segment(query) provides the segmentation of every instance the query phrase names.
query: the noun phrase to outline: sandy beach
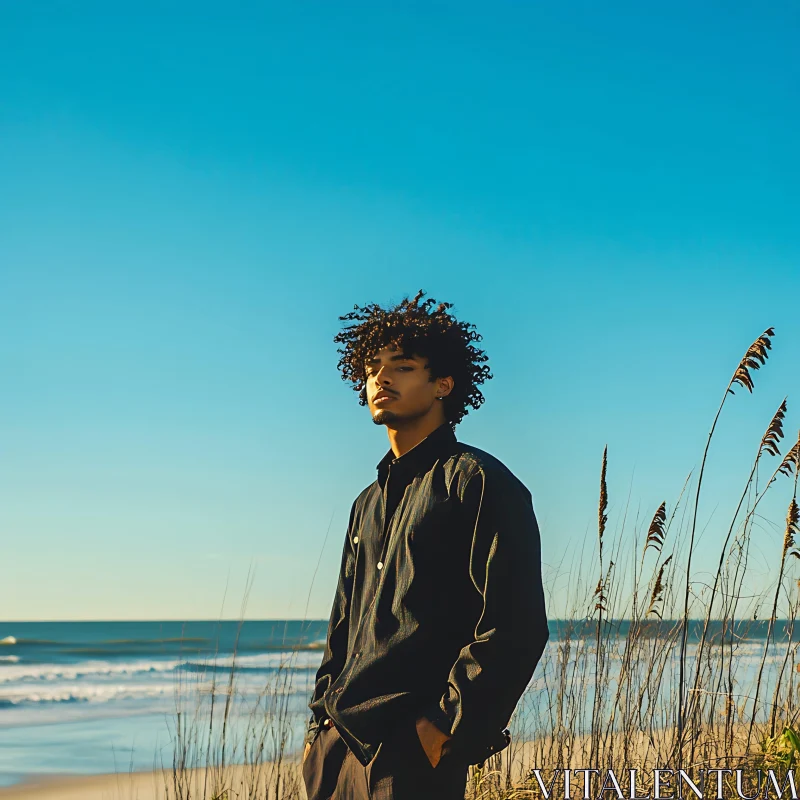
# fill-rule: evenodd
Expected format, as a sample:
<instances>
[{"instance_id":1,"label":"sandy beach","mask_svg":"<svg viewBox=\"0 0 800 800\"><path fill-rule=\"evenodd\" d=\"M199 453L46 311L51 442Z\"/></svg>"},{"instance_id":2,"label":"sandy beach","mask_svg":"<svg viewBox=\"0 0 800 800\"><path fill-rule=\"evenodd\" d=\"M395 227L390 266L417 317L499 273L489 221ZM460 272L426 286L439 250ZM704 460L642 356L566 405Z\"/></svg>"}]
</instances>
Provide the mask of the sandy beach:
<instances>
[{"instance_id":1,"label":"sandy beach","mask_svg":"<svg viewBox=\"0 0 800 800\"><path fill-rule=\"evenodd\" d=\"M0 798L49 798L63 800L108 800L126 798L142 800L154 800L165 797L163 783L159 786L161 776L156 772L113 775L81 776L51 776L40 778L34 778L17 785L0 789Z\"/></svg>"},{"instance_id":2,"label":"sandy beach","mask_svg":"<svg viewBox=\"0 0 800 800\"><path fill-rule=\"evenodd\" d=\"M0 800L19 798L26 800L173 800L176 796L171 772L158 770L89 776L70 776L35 778L12 787L0 789ZM275 786L275 767L267 762L256 770L247 766L232 766L225 769L225 781L216 792L213 785L214 776L210 773L205 791L206 771L202 769L187 771L185 780L191 783L190 796L198 800L210 800L226 788L230 789L228 799L250 796L250 787L259 786L258 798L274 797L266 788ZM485 768L498 770L502 775L509 774L513 783L519 785L533 767L542 767L547 774L550 768L543 765L550 760L545 755L555 743L549 736L536 740L516 741L500 753L494 763L486 762ZM617 741L614 752L619 749L619 765L645 770L661 765L654 757L649 733L639 732L627 738L628 758L623 757L621 740ZM281 771L281 783L285 792L291 784L296 788L293 797L304 800L306 796L299 761L284 762ZM587 766L590 762L589 754L590 738L586 735L573 737L568 746L568 764L573 769ZM738 725L735 729L735 745L732 754L744 752L745 726ZM721 730L709 730L706 735L712 738L721 735ZM177 798L188 796L185 788Z\"/></svg>"},{"instance_id":3,"label":"sandy beach","mask_svg":"<svg viewBox=\"0 0 800 800\"><path fill-rule=\"evenodd\" d=\"M175 797L172 773L159 771L133 772L88 776L52 776L30 779L14 786L0 789L0 800L20 799L29 800L167 800ZM230 797L247 796L246 787L253 785L253 769L246 766L235 766L225 768L233 790ZM530 757L528 742L523 742L500 753L504 770L511 759L512 775L519 776ZM208 792L203 793L205 770L199 769L188 772L192 787L191 796L200 800L213 797L210 784ZM299 763L284 764L283 771L287 782L296 781L298 800L306 800ZM273 766L265 763L260 768L258 777L261 784L272 783ZM265 786L260 797L268 797ZM169 788L169 795L165 790L165 783Z\"/></svg>"},{"instance_id":4,"label":"sandy beach","mask_svg":"<svg viewBox=\"0 0 800 800\"><path fill-rule=\"evenodd\" d=\"M175 797L172 773L159 771L139 772L86 776L51 776L40 778L32 778L17 785L0 789L0 799L22 798L29 800L164 800ZM251 784L252 769L245 766L226 767L226 773L232 784L234 798L239 789ZM187 776L191 783L191 797L204 798L203 787L206 776L204 768L190 771ZM300 791L297 798L305 798L299 764L292 764L283 768L290 771L288 778L299 781ZM262 765L260 772L261 782L265 782L271 773L271 765ZM209 776L209 790L206 796L211 798L211 776ZM169 794L165 789L168 785ZM261 796L267 796L265 791Z\"/></svg>"}]
</instances>

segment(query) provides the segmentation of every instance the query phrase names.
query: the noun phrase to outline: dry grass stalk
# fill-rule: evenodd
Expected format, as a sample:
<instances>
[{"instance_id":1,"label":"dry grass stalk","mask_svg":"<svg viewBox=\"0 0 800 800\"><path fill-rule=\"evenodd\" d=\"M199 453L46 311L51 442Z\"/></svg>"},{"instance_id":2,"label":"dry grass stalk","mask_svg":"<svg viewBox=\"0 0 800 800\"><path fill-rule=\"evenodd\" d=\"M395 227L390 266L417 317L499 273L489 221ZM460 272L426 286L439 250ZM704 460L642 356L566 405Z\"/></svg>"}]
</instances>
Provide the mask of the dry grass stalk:
<instances>
[{"instance_id":1,"label":"dry grass stalk","mask_svg":"<svg viewBox=\"0 0 800 800\"><path fill-rule=\"evenodd\" d=\"M764 668L768 653L770 641L777 614L777 608L784 572L787 554L794 545L794 536L798 531L798 511L796 499L798 475L799 470L795 470L794 489L787 514L786 524L777 583L768 628L763 656L759 668L754 700L754 711L750 726L750 732L753 727ZM797 551L792 551L792 554L799 558ZM773 721L771 727L774 728L774 712L772 716Z\"/></svg>"},{"instance_id":2,"label":"dry grass stalk","mask_svg":"<svg viewBox=\"0 0 800 800\"><path fill-rule=\"evenodd\" d=\"M728 545L740 512L757 472L762 456L766 453L770 455L779 455L779 443L783 436L782 424L787 410L787 400L785 397L771 420L761 440L747 480L734 513L720 552L720 556L705 617L699 648L701 652L705 644L709 625L712 618L714 606L723 570L723 566L728 553ZM743 538L747 537L748 525L765 493L761 493L746 516L743 526ZM702 664L698 661L692 688L691 702L696 702ZM744 578L744 569L734 577L734 583ZM693 709L690 705L686 716L691 717ZM772 484L774 477L768 483L766 489Z\"/></svg>"},{"instance_id":3,"label":"dry grass stalk","mask_svg":"<svg viewBox=\"0 0 800 800\"><path fill-rule=\"evenodd\" d=\"M693 517L687 559L681 639L678 698L678 733L676 745L679 762L683 751L685 719L684 710L684 693L686 658L686 649L689 619L689 603L691 580L691 566L694 547L700 495L707 458L714 432L728 394L734 394L733 385L738 384L746 387L751 393L754 385L750 371L759 369L766 361L771 345L771 338L774 334L774 328L770 327L750 345L736 369L727 387L712 424L704 450L697 486L693 510Z\"/></svg>"}]
</instances>

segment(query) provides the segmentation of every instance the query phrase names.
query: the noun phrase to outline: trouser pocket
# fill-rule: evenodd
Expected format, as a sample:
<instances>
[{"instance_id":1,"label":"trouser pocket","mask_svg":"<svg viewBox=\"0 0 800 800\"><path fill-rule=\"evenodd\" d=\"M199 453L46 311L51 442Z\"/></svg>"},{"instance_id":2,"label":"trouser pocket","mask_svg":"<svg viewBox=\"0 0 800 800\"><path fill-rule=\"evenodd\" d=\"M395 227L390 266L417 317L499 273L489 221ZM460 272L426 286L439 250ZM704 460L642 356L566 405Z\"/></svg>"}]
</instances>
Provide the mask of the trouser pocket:
<instances>
[{"instance_id":1,"label":"trouser pocket","mask_svg":"<svg viewBox=\"0 0 800 800\"><path fill-rule=\"evenodd\" d=\"M467 765L451 755L444 756L433 767L416 730L416 716L398 721L391 734L382 742L374 759L367 767L369 793L372 800L463 800L467 776Z\"/></svg>"},{"instance_id":2,"label":"trouser pocket","mask_svg":"<svg viewBox=\"0 0 800 800\"><path fill-rule=\"evenodd\" d=\"M302 774L308 800L327 800L333 793L348 749L346 744L339 735L335 728L322 728L314 740L302 767Z\"/></svg>"}]
</instances>

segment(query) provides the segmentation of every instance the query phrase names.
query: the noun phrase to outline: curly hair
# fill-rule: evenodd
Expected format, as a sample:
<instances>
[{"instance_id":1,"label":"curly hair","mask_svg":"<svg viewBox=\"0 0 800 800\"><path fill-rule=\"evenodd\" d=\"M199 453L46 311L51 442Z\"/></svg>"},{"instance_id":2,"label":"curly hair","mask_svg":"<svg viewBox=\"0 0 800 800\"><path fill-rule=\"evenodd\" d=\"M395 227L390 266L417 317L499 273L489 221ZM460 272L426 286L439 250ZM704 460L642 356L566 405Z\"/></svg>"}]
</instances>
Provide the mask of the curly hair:
<instances>
[{"instance_id":1,"label":"curly hair","mask_svg":"<svg viewBox=\"0 0 800 800\"><path fill-rule=\"evenodd\" d=\"M446 311L454 304L442 302L431 313L430 308L436 301L432 298L419 302L425 293L421 289L411 301L407 296L396 306L386 309L374 304L361 307L354 304L354 311L339 317L343 321L354 321L334 337L334 342L345 345L337 350L341 355L338 365L343 380L351 383L353 388L359 395L359 405L367 404L365 362L384 347L398 347L406 357L415 354L425 359L431 381L441 377L452 377L455 385L443 402L446 419L453 428L468 414L468 406L477 410L485 400L478 387L493 376L484 362L489 359L484 352L471 344L482 340L482 336L474 331L474 325L458 321Z\"/></svg>"}]
</instances>

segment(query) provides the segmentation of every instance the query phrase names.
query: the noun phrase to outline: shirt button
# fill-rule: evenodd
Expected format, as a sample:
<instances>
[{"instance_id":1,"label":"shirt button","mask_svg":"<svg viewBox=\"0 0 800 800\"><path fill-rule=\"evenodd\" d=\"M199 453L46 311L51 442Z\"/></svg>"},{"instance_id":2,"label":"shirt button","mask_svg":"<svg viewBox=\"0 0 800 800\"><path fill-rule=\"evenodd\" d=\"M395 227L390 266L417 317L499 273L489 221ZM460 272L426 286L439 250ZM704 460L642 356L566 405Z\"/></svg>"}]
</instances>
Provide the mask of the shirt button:
<instances>
[{"instance_id":1,"label":"shirt button","mask_svg":"<svg viewBox=\"0 0 800 800\"><path fill-rule=\"evenodd\" d=\"M358 543L359 539L358 535L354 536L353 541L354 543Z\"/></svg>"},{"instance_id":2,"label":"shirt button","mask_svg":"<svg viewBox=\"0 0 800 800\"><path fill-rule=\"evenodd\" d=\"M377 564L377 569L380 570L383 568L383 562L379 561Z\"/></svg>"}]
</instances>

